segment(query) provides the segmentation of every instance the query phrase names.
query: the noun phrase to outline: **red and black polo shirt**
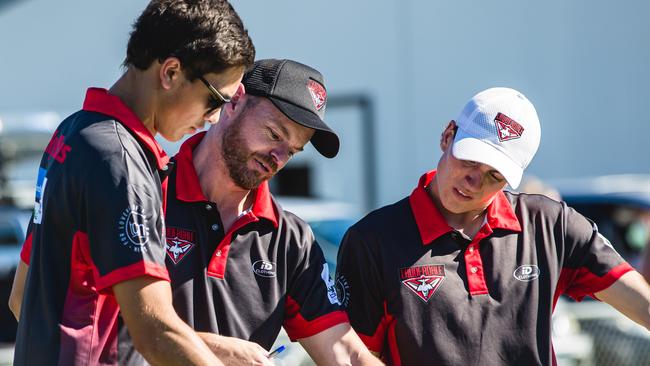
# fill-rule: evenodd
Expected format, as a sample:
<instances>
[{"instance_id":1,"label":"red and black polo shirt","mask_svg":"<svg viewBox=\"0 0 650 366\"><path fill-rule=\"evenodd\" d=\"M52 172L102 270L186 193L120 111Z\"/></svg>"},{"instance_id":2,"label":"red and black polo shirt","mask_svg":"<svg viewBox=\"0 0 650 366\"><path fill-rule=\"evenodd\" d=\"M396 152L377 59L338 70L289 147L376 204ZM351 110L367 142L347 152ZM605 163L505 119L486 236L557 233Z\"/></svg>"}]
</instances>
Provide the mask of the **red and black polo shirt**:
<instances>
[{"instance_id":1,"label":"red and black polo shirt","mask_svg":"<svg viewBox=\"0 0 650 366\"><path fill-rule=\"evenodd\" d=\"M632 269L597 230L595 224L562 203L541 196L500 192L487 210L486 221L474 239L468 238L448 225L425 189L436 173L432 171L424 175L411 195L396 203L376 210L351 227L344 238L338 255L337 282L352 325L370 349L377 352L391 365L549 365L555 362L551 341L551 316L558 297L564 293L578 300L607 288L621 276Z\"/></svg>"},{"instance_id":2,"label":"red and black polo shirt","mask_svg":"<svg viewBox=\"0 0 650 366\"><path fill-rule=\"evenodd\" d=\"M340 307L324 256L309 226L296 216L283 210L272 198L266 182L254 191L255 199L251 209L243 213L229 230L225 231L216 204L208 200L202 191L193 163L193 151L206 134L200 133L187 140L174 158L176 166L169 179L168 204L166 213L167 255L167 266L172 283L174 307L181 318L196 330L249 340L269 350L283 325L292 340L309 337L340 323L348 321L346 314Z\"/></svg>"},{"instance_id":3,"label":"red and black polo shirt","mask_svg":"<svg viewBox=\"0 0 650 366\"><path fill-rule=\"evenodd\" d=\"M164 191L160 181L169 159L138 117L117 97L102 89L89 88L82 110L68 117L59 125L42 157L37 181L35 209L21 257L29 266L17 335L14 361L16 365L76 365L117 364L117 320L119 307L112 292L112 285L144 275L169 280L165 266L164 225L162 214Z\"/></svg>"}]
</instances>

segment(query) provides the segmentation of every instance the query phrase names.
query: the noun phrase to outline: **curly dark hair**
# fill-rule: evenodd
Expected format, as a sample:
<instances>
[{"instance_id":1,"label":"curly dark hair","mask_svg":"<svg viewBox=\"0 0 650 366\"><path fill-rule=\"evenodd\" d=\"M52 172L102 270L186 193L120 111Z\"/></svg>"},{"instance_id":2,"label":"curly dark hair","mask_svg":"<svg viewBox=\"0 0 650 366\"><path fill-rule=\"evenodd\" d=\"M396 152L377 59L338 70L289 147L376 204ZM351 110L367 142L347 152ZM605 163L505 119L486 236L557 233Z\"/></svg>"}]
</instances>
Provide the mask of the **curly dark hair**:
<instances>
[{"instance_id":1,"label":"curly dark hair","mask_svg":"<svg viewBox=\"0 0 650 366\"><path fill-rule=\"evenodd\" d=\"M233 7L225 0L152 0L134 24L128 44L124 66L132 66L142 70L149 68L154 61L163 61L166 57L174 56L180 59L187 78L193 80L207 73L219 73L231 67L242 66L247 69L254 63L255 48L246 28Z\"/></svg>"}]
</instances>

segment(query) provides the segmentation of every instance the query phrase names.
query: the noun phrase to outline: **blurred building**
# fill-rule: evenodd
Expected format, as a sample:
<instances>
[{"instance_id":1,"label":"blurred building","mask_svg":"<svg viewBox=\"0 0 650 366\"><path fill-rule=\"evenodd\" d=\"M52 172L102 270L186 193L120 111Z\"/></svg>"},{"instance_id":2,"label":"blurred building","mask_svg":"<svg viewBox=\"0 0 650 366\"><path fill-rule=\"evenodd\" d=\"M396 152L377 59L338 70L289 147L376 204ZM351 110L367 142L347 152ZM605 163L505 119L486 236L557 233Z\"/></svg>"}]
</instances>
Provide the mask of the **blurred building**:
<instances>
[{"instance_id":1,"label":"blurred building","mask_svg":"<svg viewBox=\"0 0 650 366\"><path fill-rule=\"evenodd\" d=\"M455 118L467 99L478 91L493 86L509 86L520 90L536 104L542 123L543 143L528 171L543 179L621 173L650 173L650 145L645 141L650 131L645 105L650 98L650 47L650 23L646 21L650 3L636 0L619 3L597 0L527 2L508 0L486 2L397 0L389 1L331 1L311 2L291 0L269 2L236 0L232 1L249 29L261 58L292 58L320 69L326 77L329 95L327 118L344 137L340 156L333 160L320 159L311 148L300 154L274 183L276 191L347 200L367 209L391 202L409 193L422 172L435 166L439 156L439 134L449 120ZM0 7L0 114L51 111L64 115L79 108L87 86L109 87L120 75L130 25L148 1L144 0L13 0Z\"/></svg>"}]
</instances>

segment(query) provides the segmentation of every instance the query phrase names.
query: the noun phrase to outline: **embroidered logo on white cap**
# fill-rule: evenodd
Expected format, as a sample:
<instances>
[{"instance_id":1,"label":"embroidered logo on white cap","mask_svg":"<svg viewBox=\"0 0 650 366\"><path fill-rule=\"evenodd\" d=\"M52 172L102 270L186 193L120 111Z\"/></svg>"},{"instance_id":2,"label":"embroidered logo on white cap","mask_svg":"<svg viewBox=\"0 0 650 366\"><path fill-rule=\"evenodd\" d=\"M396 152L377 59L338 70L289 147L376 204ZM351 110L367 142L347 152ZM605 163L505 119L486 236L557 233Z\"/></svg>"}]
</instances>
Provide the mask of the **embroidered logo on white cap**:
<instances>
[{"instance_id":1,"label":"embroidered logo on white cap","mask_svg":"<svg viewBox=\"0 0 650 366\"><path fill-rule=\"evenodd\" d=\"M498 131L498 137L501 142L514 139L521 137L525 129L518 123L514 120L502 113L498 113L494 120Z\"/></svg>"}]
</instances>

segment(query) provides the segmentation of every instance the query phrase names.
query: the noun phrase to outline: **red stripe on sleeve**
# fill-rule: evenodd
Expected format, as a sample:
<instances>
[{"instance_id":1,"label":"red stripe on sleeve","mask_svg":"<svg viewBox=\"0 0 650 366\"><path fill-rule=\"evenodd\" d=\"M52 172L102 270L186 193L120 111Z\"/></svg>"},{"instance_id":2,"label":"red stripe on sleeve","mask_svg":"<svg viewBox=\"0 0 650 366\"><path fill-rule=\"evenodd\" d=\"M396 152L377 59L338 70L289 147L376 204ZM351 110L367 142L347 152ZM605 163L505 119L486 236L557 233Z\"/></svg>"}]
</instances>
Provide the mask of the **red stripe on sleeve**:
<instances>
[{"instance_id":1,"label":"red stripe on sleeve","mask_svg":"<svg viewBox=\"0 0 650 366\"><path fill-rule=\"evenodd\" d=\"M166 281L170 281L169 275L166 267L149 262L141 261L115 270L97 279L96 284L97 291L101 291L121 282L142 276L149 276L161 279Z\"/></svg>"},{"instance_id":2,"label":"red stripe on sleeve","mask_svg":"<svg viewBox=\"0 0 650 366\"><path fill-rule=\"evenodd\" d=\"M30 264L30 260L32 245L32 233L30 232L25 241L23 244L20 254L20 257L22 261L28 265Z\"/></svg>"},{"instance_id":3,"label":"red stripe on sleeve","mask_svg":"<svg viewBox=\"0 0 650 366\"><path fill-rule=\"evenodd\" d=\"M311 320L306 320L300 313L300 305L288 295L285 304L285 320L283 325L291 341L295 341L302 338L310 337L334 326L339 324L349 322L347 313L343 311L334 311Z\"/></svg>"},{"instance_id":4,"label":"red stripe on sleeve","mask_svg":"<svg viewBox=\"0 0 650 366\"><path fill-rule=\"evenodd\" d=\"M594 293L601 291L609 287L623 275L626 273L635 270L627 262L623 262L612 269L602 277L600 277L592 273L586 268L573 269L563 268L560 277L554 298L555 302L560 295L564 293L580 302L586 296L591 296L595 298Z\"/></svg>"}]
</instances>

